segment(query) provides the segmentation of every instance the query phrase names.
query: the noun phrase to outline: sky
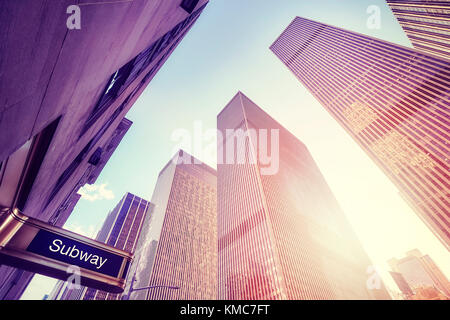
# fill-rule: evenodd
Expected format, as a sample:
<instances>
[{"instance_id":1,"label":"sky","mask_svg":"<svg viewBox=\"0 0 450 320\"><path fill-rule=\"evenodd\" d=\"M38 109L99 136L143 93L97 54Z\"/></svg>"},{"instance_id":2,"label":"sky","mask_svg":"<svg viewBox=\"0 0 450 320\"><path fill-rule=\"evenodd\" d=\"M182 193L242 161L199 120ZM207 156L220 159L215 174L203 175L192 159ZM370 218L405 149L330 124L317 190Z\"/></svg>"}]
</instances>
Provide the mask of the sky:
<instances>
[{"instance_id":1,"label":"sky","mask_svg":"<svg viewBox=\"0 0 450 320\"><path fill-rule=\"evenodd\" d=\"M107 215L127 191L150 200L159 172L178 149L180 141L174 139L173 133L181 129L192 133L192 142L182 146L185 150L215 168L216 158L195 143L194 128L200 126L205 131L216 128L216 116L239 90L305 143L319 167L372 261L390 290L399 292L389 274L387 260L393 257L403 258L405 252L416 248L429 255L450 278L450 254L398 194L398 190L366 154L314 98L268 48L296 16L308 18L410 47L410 43L384 0L211 0L199 19L155 77L127 115L133 124L94 185L84 187L80 192L83 196L64 227L94 238ZM57 280L36 275L21 299L40 299L51 291ZM373 11L368 12L368 7L375 5L380 9L380 29L369 28L367 22Z\"/></svg>"}]
</instances>

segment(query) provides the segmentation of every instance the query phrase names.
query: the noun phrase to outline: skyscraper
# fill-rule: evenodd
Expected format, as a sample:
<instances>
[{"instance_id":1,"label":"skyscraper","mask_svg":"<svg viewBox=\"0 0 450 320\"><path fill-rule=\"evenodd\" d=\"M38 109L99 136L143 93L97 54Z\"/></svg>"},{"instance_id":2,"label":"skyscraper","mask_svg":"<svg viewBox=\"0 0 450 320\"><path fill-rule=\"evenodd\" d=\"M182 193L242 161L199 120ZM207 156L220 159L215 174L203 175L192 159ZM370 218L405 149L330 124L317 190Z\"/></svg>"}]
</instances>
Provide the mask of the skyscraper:
<instances>
[{"instance_id":1,"label":"skyscraper","mask_svg":"<svg viewBox=\"0 0 450 320\"><path fill-rule=\"evenodd\" d=\"M167 164L160 173L151 200L155 207L153 214L145 223L132 266L130 270L125 291L132 300L178 300L217 299L217 242L216 197L216 171L185 152L180 150ZM149 288L142 290L136 289Z\"/></svg>"},{"instance_id":2,"label":"skyscraper","mask_svg":"<svg viewBox=\"0 0 450 320\"><path fill-rule=\"evenodd\" d=\"M24 1L2 0L0 14L0 30L10 30L0 33L1 48L0 53L0 207L17 208L26 215L59 226L63 225L79 197L76 193L84 183L92 183L112 152L111 147L116 146L132 122L123 118L196 21L207 4L209 0L97 1L59 1L31 0ZM0 266L0 299L19 299L32 277L32 273L4 266ZM69 29L68 24L74 15L67 14L78 2L80 29Z\"/></svg>"},{"instance_id":3,"label":"skyscraper","mask_svg":"<svg viewBox=\"0 0 450 320\"><path fill-rule=\"evenodd\" d=\"M399 189L401 195L412 207L423 221L442 242L446 248L450 249L450 205L448 200L449 192L449 149L450 61L412 49L367 36L303 18L296 17L270 48L324 107L376 163Z\"/></svg>"},{"instance_id":4,"label":"skyscraper","mask_svg":"<svg viewBox=\"0 0 450 320\"><path fill-rule=\"evenodd\" d=\"M218 283L219 299L390 299L381 281L374 287L368 287L370 261L309 152L306 146L239 91L217 117L218 137L218 222L219 268Z\"/></svg>"},{"instance_id":5,"label":"skyscraper","mask_svg":"<svg viewBox=\"0 0 450 320\"><path fill-rule=\"evenodd\" d=\"M48 300L60 300L61 297L64 292L65 287L66 289L67 282L59 280L55 285L51 291L49 295Z\"/></svg>"},{"instance_id":6,"label":"skyscraper","mask_svg":"<svg viewBox=\"0 0 450 320\"><path fill-rule=\"evenodd\" d=\"M117 205L108 215L96 238L96 240L125 251L133 253L135 251L137 242L141 232L146 217L150 216L153 208L153 204L137 196L127 192ZM54 292L50 296L55 299L68 300L117 300L121 295L109 293L99 290L84 287L77 289L72 289L62 285L63 281L59 281L56 285Z\"/></svg>"},{"instance_id":7,"label":"skyscraper","mask_svg":"<svg viewBox=\"0 0 450 320\"><path fill-rule=\"evenodd\" d=\"M406 257L399 259L393 258L388 261L393 271L401 274L409 286L413 291L419 288L434 287L449 298L450 298L450 283L445 275L435 263L429 255L423 255L418 249L407 252Z\"/></svg>"},{"instance_id":8,"label":"skyscraper","mask_svg":"<svg viewBox=\"0 0 450 320\"><path fill-rule=\"evenodd\" d=\"M407 298L413 295L414 294L411 288L408 283L405 279L402 274L398 272L391 271L388 273L390 273L393 279L397 285L401 292L403 296L403 298Z\"/></svg>"},{"instance_id":9,"label":"skyscraper","mask_svg":"<svg viewBox=\"0 0 450 320\"><path fill-rule=\"evenodd\" d=\"M450 59L450 1L418 0L386 0L395 16L413 45L416 49L445 58Z\"/></svg>"}]
</instances>

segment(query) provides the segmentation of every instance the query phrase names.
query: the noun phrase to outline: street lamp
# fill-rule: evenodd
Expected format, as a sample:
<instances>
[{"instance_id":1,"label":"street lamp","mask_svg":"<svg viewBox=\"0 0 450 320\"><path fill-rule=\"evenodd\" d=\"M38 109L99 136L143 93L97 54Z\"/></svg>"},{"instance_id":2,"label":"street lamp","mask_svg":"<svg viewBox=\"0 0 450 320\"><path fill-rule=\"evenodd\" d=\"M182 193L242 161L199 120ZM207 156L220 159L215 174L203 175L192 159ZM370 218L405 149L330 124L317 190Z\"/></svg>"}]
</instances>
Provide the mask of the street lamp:
<instances>
[{"instance_id":1,"label":"street lamp","mask_svg":"<svg viewBox=\"0 0 450 320\"><path fill-rule=\"evenodd\" d=\"M156 285L139 288L133 288L134 283L136 280L136 273L134 273L130 288L127 295L123 295L121 299L122 300L129 300L129 298L132 292L138 291L151 289L156 288L164 288L176 290L180 289L181 288L176 286L160 285Z\"/></svg>"},{"instance_id":2,"label":"street lamp","mask_svg":"<svg viewBox=\"0 0 450 320\"><path fill-rule=\"evenodd\" d=\"M142 290L146 290L156 288L164 288L177 290L181 288L179 287L173 286L157 285L153 285L155 286L151 286L139 288L133 289L135 288L130 288L128 295L125 295L120 299L125 300L129 300L130 294L133 292Z\"/></svg>"},{"instance_id":3,"label":"street lamp","mask_svg":"<svg viewBox=\"0 0 450 320\"><path fill-rule=\"evenodd\" d=\"M139 288L133 288L134 284L134 283L137 279L136 278L136 270L133 275L133 277L131 281L130 289L128 290L128 294L123 295L121 299L122 300L129 300L129 298L132 292L136 291L147 290L157 288L164 288L176 290L180 289L181 288L176 286L160 285L156 285ZM140 255L139 258L138 263L142 257L142 255ZM156 207L157 207L157 205L153 206Z\"/></svg>"}]
</instances>

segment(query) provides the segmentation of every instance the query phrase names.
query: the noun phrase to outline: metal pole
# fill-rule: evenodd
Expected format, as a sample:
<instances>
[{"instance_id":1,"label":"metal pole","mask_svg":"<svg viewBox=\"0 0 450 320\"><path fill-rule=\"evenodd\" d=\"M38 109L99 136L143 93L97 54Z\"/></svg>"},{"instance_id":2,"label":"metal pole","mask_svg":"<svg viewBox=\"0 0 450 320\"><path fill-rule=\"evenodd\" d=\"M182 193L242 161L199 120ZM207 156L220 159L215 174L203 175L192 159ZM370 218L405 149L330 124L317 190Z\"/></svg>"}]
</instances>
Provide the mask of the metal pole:
<instances>
[{"instance_id":1,"label":"metal pole","mask_svg":"<svg viewBox=\"0 0 450 320\"><path fill-rule=\"evenodd\" d=\"M180 289L180 287L175 286L159 285L155 285L146 287L138 288L133 288L134 281L136 280L135 277L135 273L133 276L132 283L127 295L122 296L121 300L129 300L129 298L132 292L137 291L146 290L156 288L164 288L176 290Z\"/></svg>"}]
</instances>

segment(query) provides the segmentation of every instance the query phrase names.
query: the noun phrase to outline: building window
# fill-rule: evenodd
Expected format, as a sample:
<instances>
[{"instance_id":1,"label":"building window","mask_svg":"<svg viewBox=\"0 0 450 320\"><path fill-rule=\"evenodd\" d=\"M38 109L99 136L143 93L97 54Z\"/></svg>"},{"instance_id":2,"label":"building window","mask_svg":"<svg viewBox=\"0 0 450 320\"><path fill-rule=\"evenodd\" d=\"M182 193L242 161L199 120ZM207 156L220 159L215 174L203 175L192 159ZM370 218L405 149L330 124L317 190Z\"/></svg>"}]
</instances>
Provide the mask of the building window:
<instances>
[{"instance_id":1,"label":"building window","mask_svg":"<svg viewBox=\"0 0 450 320\"><path fill-rule=\"evenodd\" d=\"M91 156L89 160L88 161L89 164L96 166L100 163L101 158L102 154L102 148L100 147L98 147Z\"/></svg>"},{"instance_id":2,"label":"building window","mask_svg":"<svg viewBox=\"0 0 450 320\"><path fill-rule=\"evenodd\" d=\"M3 162L2 169L0 169L0 179L1 183L0 190L0 206L13 208L17 208L22 212L24 208L33 185L57 128L60 118L57 118L38 134L29 140L10 156L7 160Z\"/></svg>"},{"instance_id":3,"label":"building window","mask_svg":"<svg viewBox=\"0 0 450 320\"><path fill-rule=\"evenodd\" d=\"M81 132L80 137L89 129L108 108L116 99L127 87L124 86L132 71L135 58L130 61L114 73L110 78L101 96L88 118Z\"/></svg>"},{"instance_id":4,"label":"building window","mask_svg":"<svg viewBox=\"0 0 450 320\"><path fill-rule=\"evenodd\" d=\"M184 10L190 14L191 14L197 5L199 1L200 0L183 0L181 4L180 5Z\"/></svg>"},{"instance_id":5,"label":"building window","mask_svg":"<svg viewBox=\"0 0 450 320\"><path fill-rule=\"evenodd\" d=\"M51 202L56 195L63 186L72 175L78 167L82 162L88 153L89 153L93 140L89 141L89 142L77 156L61 175L58 179L50 194L49 198L47 202L47 205Z\"/></svg>"},{"instance_id":6,"label":"building window","mask_svg":"<svg viewBox=\"0 0 450 320\"><path fill-rule=\"evenodd\" d=\"M101 128L93 137L67 168L62 174L59 178L51 192L48 200L46 205L48 205L71 176L86 157L87 155L102 137L103 135L117 118L124 109L127 104L133 97L139 87L137 87L125 100L114 112ZM90 164L95 164L92 162L99 162L101 155L93 153L92 157L88 160ZM102 148L97 148L96 152L97 151L101 153ZM99 158L94 161L93 159L97 157Z\"/></svg>"},{"instance_id":7,"label":"building window","mask_svg":"<svg viewBox=\"0 0 450 320\"><path fill-rule=\"evenodd\" d=\"M118 70L112 74L104 89L102 94L85 123L80 133L79 137L82 137L85 133L104 113L109 107L129 86L171 43L173 43L169 50L166 50L165 55L169 53L177 43L173 41L181 34L183 30L186 31L191 21L199 15L202 9L200 9L179 23L169 31L157 40ZM190 2L195 2L194 8L198 1L187 1Z\"/></svg>"}]
</instances>

